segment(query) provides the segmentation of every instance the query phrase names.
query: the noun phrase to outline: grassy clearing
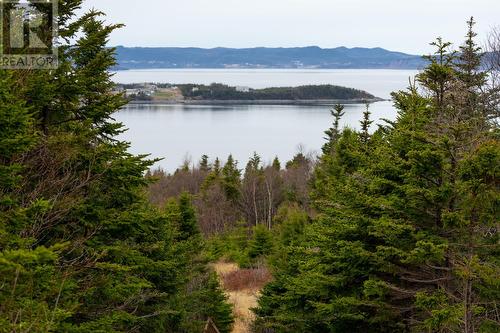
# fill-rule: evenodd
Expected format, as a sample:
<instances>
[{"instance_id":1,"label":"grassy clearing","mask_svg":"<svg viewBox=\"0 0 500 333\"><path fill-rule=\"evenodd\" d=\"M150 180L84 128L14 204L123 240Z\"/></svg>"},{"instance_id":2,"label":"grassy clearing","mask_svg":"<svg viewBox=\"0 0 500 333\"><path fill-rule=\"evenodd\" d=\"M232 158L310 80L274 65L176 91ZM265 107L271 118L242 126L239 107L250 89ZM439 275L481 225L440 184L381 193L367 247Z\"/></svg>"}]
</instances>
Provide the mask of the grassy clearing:
<instances>
[{"instance_id":1,"label":"grassy clearing","mask_svg":"<svg viewBox=\"0 0 500 333\"><path fill-rule=\"evenodd\" d=\"M250 331L250 326L254 318L254 315L251 309L257 306L257 301L260 291L264 285L270 281L272 277L268 269L264 266L256 268L246 269L240 269L237 264L220 261L213 264L213 268L217 273L221 281L222 285L228 296L230 302L233 306L233 312L235 317L235 321L232 333L246 333Z\"/></svg>"}]
</instances>

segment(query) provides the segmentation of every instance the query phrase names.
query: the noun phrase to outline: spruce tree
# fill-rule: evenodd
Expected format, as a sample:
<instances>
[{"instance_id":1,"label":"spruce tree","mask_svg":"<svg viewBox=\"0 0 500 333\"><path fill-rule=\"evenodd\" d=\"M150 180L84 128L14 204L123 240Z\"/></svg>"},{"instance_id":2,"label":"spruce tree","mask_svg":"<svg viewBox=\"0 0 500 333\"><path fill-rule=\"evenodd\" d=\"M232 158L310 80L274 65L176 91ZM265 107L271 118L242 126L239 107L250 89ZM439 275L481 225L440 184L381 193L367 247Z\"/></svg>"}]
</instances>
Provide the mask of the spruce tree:
<instances>
[{"instance_id":1,"label":"spruce tree","mask_svg":"<svg viewBox=\"0 0 500 333\"><path fill-rule=\"evenodd\" d=\"M273 244L273 240L271 232L263 225L258 225L253 228L253 237L249 243L248 254L250 259L254 260L261 256L265 256L272 253Z\"/></svg>"},{"instance_id":2,"label":"spruce tree","mask_svg":"<svg viewBox=\"0 0 500 333\"><path fill-rule=\"evenodd\" d=\"M184 192L180 195L179 199L180 223L178 228L180 240L184 240L196 238L200 235L200 233L195 214L195 210L192 205L192 201L191 197L189 193Z\"/></svg>"},{"instance_id":3,"label":"spruce tree","mask_svg":"<svg viewBox=\"0 0 500 333\"><path fill-rule=\"evenodd\" d=\"M198 264L199 251L194 253L192 244L200 243L192 208L185 199L177 216L152 208L144 194L149 181L144 175L154 162L128 152L129 144L116 138L124 128L111 117L127 101L113 91L110 67L115 65L114 50L106 46L110 34L118 25L105 25L102 13L92 11L80 17L75 14L82 2L78 0L59 1L60 68L52 70L0 71L0 202L0 271L0 331L30 330L38 332L113 332L148 331L177 332L190 321L192 316L185 315L186 290L196 277L190 267L206 268L204 264ZM200 332L200 326L184 332ZM217 316L205 311L203 316Z\"/></svg>"},{"instance_id":4,"label":"spruce tree","mask_svg":"<svg viewBox=\"0 0 500 333\"><path fill-rule=\"evenodd\" d=\"M227 303L227 297L220 285L218 276L213 272L207 272L201 276L199 289L193 291L188 303L184 305L188 310L194 314L191 321L187 322L185 329L189 332L202 332L208 318L212 319L220 333L231 333L234 320L231 305Z\"/></svg>"},{"instance_id":5,"label":"spruce tree","mask_svg":"<svg viewBox=\"0 0 500 333\"><path fill-rule=\"evenodd\" d=\"M203 172L208 172L210 171L209 158L207 155L202 155L199 165L200 170Z\"/></svg>"},{"instance_id":6,"label":"spruce tree","mask_svg":"<svg viewBox=\"0 0 500 333\"><path fill-rule=\"evenodd\" d=\"M53 300L64 299L71 287L64 283L65 277L58 268L58 259L65 246L59 243L49 247L37 245L37 239L24 236L42 217L50 208L50 202L40 199L25 203L18 194L27 180L27 167L23 162L23 156L29 153L39 139L32 113L27 105L15 94L16 86L12 73L0 70L0 285L0 331L13 332L22 327L29 327L34 331L52 331L57 329L60 322L71 316L70 308L63 300L56 309Z\"/></svg>"},{"instance_id":7,"label":"spruce tree","mask_svg":"<svg viewBox=\"0 0 500 333\"><path fill-rule=\"evenodd\" d=\"M360 120L361 129L360 138L363 144L367 144L371 135L369 133L370 127L373 122L370 118L371 113L369 109L369 104L366 104L364 113L363 114L363 118L361 122Z\"/></svg>"},{"instance_id":8,"label":"spruce tree","mask_svg":"<svg viewBox=\"0 0 500 333\"><path fill-rule=\"evenodd\" d=\"M344 109L344 105L337 104L330 112L334 119L333 126L325 131L327 143L322 148L324 154L328 154L338 137L340 133L340 122L341 118L345 115Z\"/></svg>"},{"instance_id":9,"label":"spruce tree","mask_svg":"<svg viewBox=\"0 0 500 333\"><path fill-rule=\"evenodd\" d=\"M254 173L258 173L261 169L261 158L255 151L253 155L251 158L250 158L246 166L245 173L247 174Z\"/></svg>"},{"instance_id":10,"label":"spruce tree","mask_svg":"<svg viewBox=\"0 0 500 333\"><path fill-rule=\"evenodd\" d=\"M237 162L233 159L232 155L229 155L228 159L221 172L222 176L222 182L225 193L228 200L235 201L239 198L240 194L240 187L241 175L240 171L237 167Z\"/></svg>"},{"instance_id":11,"label":"spruce tree","mask_svg":"<svg viewBox=\"0 0 500 333\"><path fill-rule=\"evenodd\" d=\"M233 321L231 307L227 302L227 298L220 286L217 276L208 268L208 264L203 252L205 245L198 228L194 208L189 194L184 193L177 199L170 199L165 208L165 212L169 219L178 226L175 236L176 241L173 252L177 257L177 265L182 265L184 269L180 277L184 282L177 295L175 295L172 303L175 304L173 320L167 321L165 326L153 326L154 321L146 328L151 331L184 332L188 333L201 332L208 318L213 320L221 332L230 332Z\"/></svg>"},{"instance_id":12,"label":"spruce tree","mask_svg":"<svg viewBox=\"0 0 500 333\"><path fill-rule=\"evenodd\" d=\"M279 157L275 157L273 160L272 166L275 171L280 171L281 169L281 164L278 158Z\"/></svg>"},{"instance_id":13,"label":"spruce tree","mask_svg":"<svg viewBox=\"0 0 500 333\"><path fill-rule=\"evenodd\" d=\"M498 170L500 151L496 125L487 116L495 105L493 101L486 103L484 75L479 66L480 53L471 41L470 30L462 54L468 48L471 54L455 59L452 53L442 52L447 44L438 41L435 60L419 76L423 94L415 86L392 95L398 114L397 120L375 132L370 139L371 149L365 150L366 128L359 134L345 129L336 144L333 156L324 155L316 171L313 187L313 196L319 215L305 231L302 245L286 247L287 262L276 266L275 279L265 288L257 310L257 327L263 331L282 332L310 331L333 332L400 332L421 331L444 332L493 332L499 329L500 322L494 310L498 301L498 237L495 231L498 218Z\"/></svg>"},{"instance_id":14,"label":"spruce tree","mask_svg":"<svg viewBox=\"0 0 500 333\"><path fill-rule=\"evenodd\" d=\"M220 174L221 168L221 164L219 159L218 156L215 160L213 167L213 173L218 176Z\"/></svg>"}]
</instances>

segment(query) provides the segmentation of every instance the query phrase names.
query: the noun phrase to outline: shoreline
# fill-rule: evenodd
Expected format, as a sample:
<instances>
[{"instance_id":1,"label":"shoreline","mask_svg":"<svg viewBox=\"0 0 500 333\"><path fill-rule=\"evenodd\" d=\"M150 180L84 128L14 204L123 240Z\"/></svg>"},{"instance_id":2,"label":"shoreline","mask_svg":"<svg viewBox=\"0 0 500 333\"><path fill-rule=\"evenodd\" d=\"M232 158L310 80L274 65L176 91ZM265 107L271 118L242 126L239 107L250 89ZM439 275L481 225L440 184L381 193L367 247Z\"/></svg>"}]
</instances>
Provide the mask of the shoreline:
<instances>
[{"instance_id":1,"label":"shoreline","mask_svg":"<svg viewBox=\"0 0 500 333\"><path fill-rule=\"evenodd\" d=\"M352 99L348 100L334 99L308 100L146 100L142 101L138 100L133 100L128 103L130 105L159 105L163 104L172 105L278 105L319 106L323 105L330 106L337 104L369 104L377 102L388 101L388 99L376 98L374 99Z\"/></svg>"}]
</instances>

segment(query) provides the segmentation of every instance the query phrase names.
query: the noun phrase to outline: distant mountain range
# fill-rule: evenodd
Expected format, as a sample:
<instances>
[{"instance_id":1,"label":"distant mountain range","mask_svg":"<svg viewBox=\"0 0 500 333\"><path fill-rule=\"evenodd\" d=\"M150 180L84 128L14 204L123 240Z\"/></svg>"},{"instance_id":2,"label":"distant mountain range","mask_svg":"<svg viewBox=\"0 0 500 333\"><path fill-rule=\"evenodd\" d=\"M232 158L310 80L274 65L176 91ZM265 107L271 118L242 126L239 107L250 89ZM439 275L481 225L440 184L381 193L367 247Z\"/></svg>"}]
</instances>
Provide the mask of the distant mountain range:
<instances>
[{"instance_id":1,"label":"distant mountain range","mask_svg":"<svg viewBox=\"0 0 500 333\"><path fill-rule=\"evenodd\" d=\"M128 47L118 46L117 51L117 58L118 64L115 69L185 68L294 68L317 69L420 69L425 65L425 61L420 56L390 51L380 48L351 48L341 47L326 49L314 46L310 47L284 48L266 48L262 47L237 49L233 48L214 48L210 49L194 48L159 47L158 48Z\"/></svg>"}]
</instances>

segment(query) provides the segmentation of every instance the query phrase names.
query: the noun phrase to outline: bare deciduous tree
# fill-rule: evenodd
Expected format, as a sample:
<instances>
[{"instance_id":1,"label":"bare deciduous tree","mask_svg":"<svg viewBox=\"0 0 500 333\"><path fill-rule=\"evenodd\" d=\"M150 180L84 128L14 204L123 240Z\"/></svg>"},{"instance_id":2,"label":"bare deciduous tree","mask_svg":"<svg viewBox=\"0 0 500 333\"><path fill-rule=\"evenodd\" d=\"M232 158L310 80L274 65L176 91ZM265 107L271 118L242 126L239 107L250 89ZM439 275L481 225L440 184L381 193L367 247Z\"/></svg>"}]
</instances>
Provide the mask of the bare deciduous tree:
<instances>
[{"instance_id":1,"label":"bare deciduous tree","mask_svg":"<svg viewBox=\"0 0 500 333\"><path fill-rule=\"evenodd\" d=\"M493 28L488 37L486 49L488 53L487 58L489 69L496 72L497 75L500 71L500 26L496 26L498 27Z\"/></svg>"},{"instance_id":2,"label":"bare deciduous tree","mask_svg":"<svg viewBox=\"0 0 500 333\"><path fill-rule=\"evenodd\" d=\"M500 116L500 26L496 26L498 27L493 28L488 37L486 45L486 63L490 76L490 81L491 87L489 93L489 105L490 109L495 110L494 119L492 120L498 124Z\"/></svg>"}]
</instances>

